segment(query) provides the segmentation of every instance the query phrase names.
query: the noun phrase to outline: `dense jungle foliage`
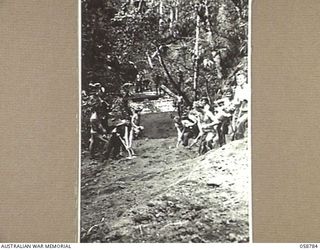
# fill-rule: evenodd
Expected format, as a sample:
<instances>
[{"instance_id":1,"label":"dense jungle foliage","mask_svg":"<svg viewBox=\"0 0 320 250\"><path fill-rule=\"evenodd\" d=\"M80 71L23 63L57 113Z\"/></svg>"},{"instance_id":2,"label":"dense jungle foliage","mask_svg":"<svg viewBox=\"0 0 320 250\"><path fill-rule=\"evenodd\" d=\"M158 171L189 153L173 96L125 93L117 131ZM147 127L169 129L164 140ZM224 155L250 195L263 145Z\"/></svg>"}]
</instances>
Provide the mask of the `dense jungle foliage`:
<instances>
[{"instance_id":1,"label":"dense jungle foliage","mask_svg":"<svg viewBox=\"0 0 320 250\"><path fill-rule=\"evenodd\" d=\"M220 97L227 88L234 83L234 75L237 70L247 70L248 34L248 0L197 0L193 1L171 0L82 0L82 89L87 91L91 82L100 82L107 90L109 94L119 93L123 84L135 81L138 72L142 72L145 78L153 80L158 77L162 83L175 93L182 96L187 105L201 96L207 96L212 101Z\"/></svg>"}]
</instances>

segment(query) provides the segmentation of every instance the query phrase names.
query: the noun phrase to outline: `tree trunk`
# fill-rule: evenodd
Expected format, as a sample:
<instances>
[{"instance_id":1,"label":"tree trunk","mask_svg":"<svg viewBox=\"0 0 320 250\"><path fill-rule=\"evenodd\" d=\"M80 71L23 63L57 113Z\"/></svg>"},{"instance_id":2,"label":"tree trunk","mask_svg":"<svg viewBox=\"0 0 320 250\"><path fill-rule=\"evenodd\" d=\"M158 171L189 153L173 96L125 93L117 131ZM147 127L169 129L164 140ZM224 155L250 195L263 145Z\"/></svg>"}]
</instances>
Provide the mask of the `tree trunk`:
<instances>
[{"instance_id":1,"label":"tree trunk","mask_svg":"<svg viewBox=\"0 0 320 250\"><path fill-rule=\"evenodd\" d=\"M205 82L206 84L206 94L209 101L210 106L213 102L211 94L210 93L209 82L206 78Z\"/></svg>"},{"instance_id":2,"label":"tree trunk","mask_svg":"<svg viewBox=\"0 0 320 250\"><path fill-rule=\"evenodd\" d=\"M152 60L147 51L146 54L147 58L150 68L153 69L153 65Z\"/></svg>"},{"instance_id":3,"label":"tree trunk","mask_svg":"<svg viewBox=\"0 0 320 250\"><path fill-rule=\"evenodd\" d=\"M175 21L178 21L179 15L179 0L176 0L175 9Z\"/></svg>"},{"instance_id":4,"label":"tree trunk","mask_svg":"<svg viewBox=\"0 0 320 250\"><path fill-rule=\"evenodd\" d=\"M196 36L194 52L194 75L193 84L194 96L194 100L197 100L197 91L199 67L199 41L200 23L200 17L197 9L196 22Z\"/></svg>"},{"instance_id":5,"label":"tree trunk","mask_svg":"<svg viewBox=\"0 0 320 250\"><path fill-rule=\"evenodd\" d=\"M133 0L128 0L130 10L131 8L132 10L134 3L133 5Z\"/></svg>"},{"instance_id":6,"label":"tree trunk","mask_svg":"<svg viewBox=\"0 0 320 250\"><path fill-rule=\"evenodd\" d=\"M162 16L163 14L163 2L164 1L160 0L159 7L159 15Z\"/></svg>"},{"instance_id":7,"label":"tree trunk","mask_svg":"<svg viewBox=\"0 0 320 250\"><path fill-rule=\"evenodd\" d=\"M211 25L210 20L209 10L208 5L208 0L205 0L204 5L205 3L205 11L206 23L206 27L208 31L207 36L207 40L212 47L213 49L214 47L213 34Z\"/></svg>"},{"instance_id":8,"label":"tree trunk","mask_svg":"<svg viewBox=\"0 0 320 250\"><path fill-rule=\"evenodd\" d=\"M172 36L173 32L173 28L174 16L174 10L172 6L170 9L170 20L169 27L170 33Z\"/></svg>"},{"instance_id":9,"label":"tree trunk","mask_svg":"<svg viewBox=\"0 0 320 250\"><path fill-rule=\"evenodd\" d=\"M158 8L159 14L159 31L161 35L163 35L164 27L163 12L163 0L160 0Z\"/></svg>"},{"instance_id":10,"label":"tree trunk","mask_svg":"<svg viewBox=\"0 0 320 250\"><path fill-rule=\"evenodd\" d=\"M219 52L214 51L212 52L213 60L214 60L217 72L217 77L218 79L222 79L223 75L222 72L221 61L221 57Z\"/></svg>"},{"instance_id":11,"label":"tree trunk","mask_svg":"<svg viewBox=\"0 0 320 250\"><path fill-rule=\"evenodd\" d=\"M142 9L141 11L142 7L143 0L140 0L139 3L137 10L137 14L138 13L140 12L141 14Z\"/></svg>"},{"instance_id":12,"label":"tree trunk","mask_svg":"<svg viewBox=\"0 0 320 250\"><path fill-rule=\"evenodd\" d=\"M210 21L209 9L208 4L208 0L205 0L205 9L206 23L206 27L208 31L207 36L207 40L213 49L215 46L213 38L213 33ZM213 61L215 62L215 66L217 71L217 78L220 79L223 77L221 63L221 57L219 51L213 51L212 53Z\"/></svg>"}]
</instances>

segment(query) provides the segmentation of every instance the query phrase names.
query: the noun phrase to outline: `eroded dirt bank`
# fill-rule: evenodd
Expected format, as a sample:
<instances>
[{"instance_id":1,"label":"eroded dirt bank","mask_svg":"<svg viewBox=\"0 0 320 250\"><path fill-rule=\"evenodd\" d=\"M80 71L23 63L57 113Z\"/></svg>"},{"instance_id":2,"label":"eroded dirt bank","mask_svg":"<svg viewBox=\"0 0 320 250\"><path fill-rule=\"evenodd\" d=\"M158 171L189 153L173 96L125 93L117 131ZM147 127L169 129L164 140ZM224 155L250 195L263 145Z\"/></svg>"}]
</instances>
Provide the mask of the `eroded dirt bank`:
<instances>
[{"instance_id":1,"label":"eroded dirt bank","mask_svg":"<svg viewBox=\"0 0 320 250\"><path fill-rule=\"evenodd\" d=\"M110 161L103 165L84 156L82 160L81 196L81 242L247 242L249 233L248 213L249 175L247 139L233 142L197 158L196 149L175 148L175 138L168 139L155 139L135 141L135 146L138 157L132 160L122 159L115 161Z\"/></svg>"}]
</instances>

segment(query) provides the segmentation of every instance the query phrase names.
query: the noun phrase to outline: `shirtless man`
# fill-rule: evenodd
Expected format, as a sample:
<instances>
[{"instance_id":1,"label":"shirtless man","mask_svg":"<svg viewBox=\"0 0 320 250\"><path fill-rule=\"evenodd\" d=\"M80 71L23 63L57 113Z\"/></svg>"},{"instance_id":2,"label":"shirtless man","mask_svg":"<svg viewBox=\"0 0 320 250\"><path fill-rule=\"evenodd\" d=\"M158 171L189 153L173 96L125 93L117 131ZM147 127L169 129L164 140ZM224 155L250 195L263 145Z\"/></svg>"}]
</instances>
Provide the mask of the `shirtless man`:
<instances>
[{"instance_id":1,"label":"shirtless man","mask_svg":"<svg viewBox=\"0 0 320 250\"><path fill-rule=\"evenodd\" d=\"M203 104L200 102L195 102L194 107L196 111L195 115L197 118L197 122L199 130L200 131L198 136L195 140L189 147L193 146L201 137L201 144L199 149L199 153L202 154L211 149L213 149L214 144L217 140L217 126L219 123L219 121L214 115L208 108L204 108Z\"/></svg>"},{"instance_id":2,"label":"shirtless man","mask_svg":"<svg viewBox=\"0 0 320 250\"><path fill-rule=\"evenodd\" d=\"M236 75L237 86L235 90L235 94L234 96L233 103L236 108L236 112L235 112L233 117L232 124L234 131L233 139L240 139L244 137L245 130L246 128L246 124L248 121L248 107L249 91L248 87L246 74L242 71L239 71Z\"/></svg>"},{"instance_id":3,"label":"shirtless man","mask_svg":"<svg viewBox=\"0 0 320 250\"><path fill-rule=\"evenodd\" d=\"M133 108L133 114L131 118L131 122L132 128L131 133L132 131L132 138L138 138L141 134L144 129L144 127L140 125L140 120L141 120L140 116L140 112L143 110L139 108L135 108L134 110Z\"/></svg>"},{"instance_id":4,"label":"shirtless man","mask_svg":"<svg viewBox=\"0 0 320 250\"><path fill-rule=\"evenodd\" d=\"M111 133L111 137L109 141L107 150L104 156L105 156L105 160L109 159L111 153L114 159L118 158L120 153L121 147L123 147L127 150L128 154L128 157L131 158L133 153L130 143L129 139L129 135L131 128L131 124L129 120L121 120L115 127L112 131Z\"/></svg>"},{"instance_id":5,"label":"shirtless man","mask_svg":"<svg viewBox=\"0 0 320 250\"><path fill-rule=\"evenodd\" d=\"M98 111L96 106L92 108L92 111L90 119L90 136L91 134L89 141L89 151L92 158L94 157L94 151L95 147L99 140L105 142L105 143L109 141L106 140L105 134L107 133L106 129L102 126L101 121L99 117Z\"/></svg>"},{"instance_id":6,"label":"shirtless man","mask_svg":"<svg viewBox=\"0 0 320 250\"><path fill-rule=\"evenodd\" d=\"M184 115L183 114L181 118L178 116L174 117L175 126L177 130L177 142L176 147L178 147L181 142L184 147L188 146L189 140L189 139L194 138L199 134L199 130L197 124L197 120L190 116Z\"/></svg>"},{"instance_id":7,"label":"shirtless man","mask_svg":"<svg viewBox=\"0 0 320 250\"><path fill-rule=\"evenodd\" d=\"M229 109L226 109L226 106L222 105L215 108L215 116L219 123L217 127L217 131L219 139L219 145L222 146L225 144L226 144L226 135L228 132L228 128L230 123L231 117L232 119L232 114Z\"/></svg>"}]
</instances>

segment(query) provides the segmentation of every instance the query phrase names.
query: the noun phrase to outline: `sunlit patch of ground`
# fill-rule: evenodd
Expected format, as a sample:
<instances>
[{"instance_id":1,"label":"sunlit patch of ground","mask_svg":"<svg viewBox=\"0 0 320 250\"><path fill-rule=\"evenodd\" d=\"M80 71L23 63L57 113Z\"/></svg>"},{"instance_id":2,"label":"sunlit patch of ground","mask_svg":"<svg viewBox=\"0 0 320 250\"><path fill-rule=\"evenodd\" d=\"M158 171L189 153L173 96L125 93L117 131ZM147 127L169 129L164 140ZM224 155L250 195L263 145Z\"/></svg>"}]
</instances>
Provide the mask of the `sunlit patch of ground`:
<instances>
[{"instance_id":1,"label":"sunlit patch of ground","mask_svg":"<svg viewBox=\"0 0 320 250\"><path fill-rule=\"evenodd\" d=\"M135 141L135 146L138 157L132 160L124 159L110 161L104 164L91 160L84 156L82 161L81 196L81 242L249 242L249 210L248 206L249 194L249 173L247 139L231 142L221 148L209 152L199 158L195 149L175 148L175 138L167 139L152 139Z\"/></svg>"}]
</instances>

